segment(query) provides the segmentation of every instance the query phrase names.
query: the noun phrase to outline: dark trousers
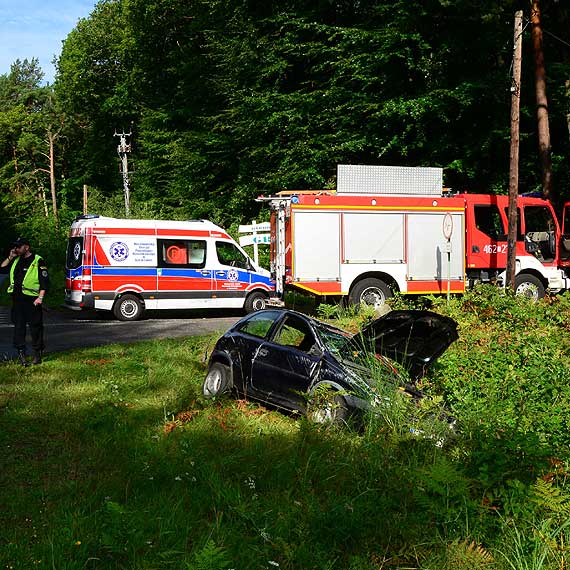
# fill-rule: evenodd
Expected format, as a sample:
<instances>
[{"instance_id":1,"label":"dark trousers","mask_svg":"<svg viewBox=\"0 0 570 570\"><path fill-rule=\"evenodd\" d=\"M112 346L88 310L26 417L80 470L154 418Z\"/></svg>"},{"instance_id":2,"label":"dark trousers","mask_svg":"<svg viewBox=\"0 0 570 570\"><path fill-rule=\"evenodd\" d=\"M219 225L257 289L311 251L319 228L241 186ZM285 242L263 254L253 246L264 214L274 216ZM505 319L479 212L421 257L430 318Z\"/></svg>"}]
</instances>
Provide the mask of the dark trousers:
<instances>
[{"instance_id":1,"label":"dark trousers","mask_svg":"<svg viewBox=\"0 0 570 570\"><path fill-rule=\"evenodd\" d=\"M42 306L33 304L36 297L28 296L15 296L13 300L12 313L12 319L15 327L13 341L15 348L19 351L25 350L26 344L26 325L29 325L32 342L32 349L37 352L43 351L44 347L43 328L43 319Z\"/></svg>"}]
</instances>

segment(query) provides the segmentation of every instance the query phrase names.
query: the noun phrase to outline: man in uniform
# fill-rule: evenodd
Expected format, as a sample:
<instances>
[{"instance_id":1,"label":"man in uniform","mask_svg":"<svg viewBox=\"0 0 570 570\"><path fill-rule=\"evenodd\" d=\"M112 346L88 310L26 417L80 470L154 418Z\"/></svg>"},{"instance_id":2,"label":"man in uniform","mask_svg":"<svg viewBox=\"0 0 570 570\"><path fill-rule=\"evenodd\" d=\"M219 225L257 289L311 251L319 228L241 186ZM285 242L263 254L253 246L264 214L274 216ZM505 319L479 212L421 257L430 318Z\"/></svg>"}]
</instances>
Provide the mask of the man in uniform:
<instances>
[{"instance_id":1,"label":"man in uniform","mask_svg":"<svg viewBox=\"0 0 570 570\"><path fill-rule=\"evenodd\" d=\"M26 326L29 325L31 335L33 355L32 364L40 364L42 360L42 352L44 348L42 303L49 284L47 267L44 260L38 255L31 252L29 239L21 237L11 244L11 249L8 256L0 265L0 273L9 273L9 283L8 292L12 294L13 303L12 308L12 318L14 325L14 345L18 353L19 362L24 366L28 365L26 354Z\"/></svg>"}]
</instances>

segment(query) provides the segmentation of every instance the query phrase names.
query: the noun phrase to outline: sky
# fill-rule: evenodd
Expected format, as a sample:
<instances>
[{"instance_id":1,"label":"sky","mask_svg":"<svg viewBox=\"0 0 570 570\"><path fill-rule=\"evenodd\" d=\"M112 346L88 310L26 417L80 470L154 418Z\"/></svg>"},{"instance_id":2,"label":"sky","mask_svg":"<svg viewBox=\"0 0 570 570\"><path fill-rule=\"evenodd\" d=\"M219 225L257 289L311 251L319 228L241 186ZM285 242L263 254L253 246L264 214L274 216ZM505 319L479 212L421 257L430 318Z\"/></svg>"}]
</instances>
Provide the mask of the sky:
<instances>
[{"instance_id":1,"label":"sky","mask_svg":"<svg viewBox=\"0 0 570 570\"><path fill-rule=\"evenodd\" d=\"M0 0L0 76L9 73L11 64L18 60L38 58L40 67L45 72L44 83L53 83L55 72L52 60L60 55L62 42L76 25L79 19L88 17L96 4L96 0Z\"/></svg>"}]
</instances>

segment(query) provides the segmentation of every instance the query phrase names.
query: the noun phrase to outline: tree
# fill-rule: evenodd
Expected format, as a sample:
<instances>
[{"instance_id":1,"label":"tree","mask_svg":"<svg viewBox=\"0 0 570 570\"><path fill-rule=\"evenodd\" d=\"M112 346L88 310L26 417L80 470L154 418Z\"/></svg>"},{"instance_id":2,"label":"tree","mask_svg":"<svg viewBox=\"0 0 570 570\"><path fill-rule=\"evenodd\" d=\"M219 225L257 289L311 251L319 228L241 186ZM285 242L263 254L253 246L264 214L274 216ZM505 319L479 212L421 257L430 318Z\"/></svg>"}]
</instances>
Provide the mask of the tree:
<instances>
[{"instance_id":1,"label":"tree","mask_svg":"<svg viewBox=\"0 0 570 570\"><path fill-rule=\"evenodd\" d=\"M473 0L412 2L397 0L388 4L377 0L307 1L216 0L206 3L196 0L102 0L90 18L82 20L66 40L58 66L55 90L71 117L66 130L66 182L80 188L85 182L109 196L121 193L113 133L133 123L133 202L139 200L157 214L173 217L209 217L224 224L257 213L256 195L288 188L334 187L338 162L443 166L447 186L485 192L506 193L508 177L511 0ZM558 180L570 179L570 168L563 158L568 152L564 82L569 77L568 55L561 43L554 49L545 43L550 63L553 170ZM521 189L534 190L540 178L535 149L535 123L531 118L534 103L525 83L521 100ZM544 28L561 35L570 18L561 3L542 1ZM563 117L563 139L558 118Z\"/></svg>"},{"instance_id":2,"label":"tree","mask_svg":"<svg viewBox=\"0 0 570 570\"><path fill-rule=\"evenodd\" d=\"M53 127L55 116L52 103L53 95L50 87L44 87L40 85L43 75L36 59L22 61L17 60L11 67L10 73L0 77L0 123L3 127L0 142L2 149L2 167L0 183L4 189L4 204L17 212L34 211L36 200L41 206L41 210L47 213L44 190L46 174L50 183L53 216L57 223L57 200L55 182L55 171L56 165L54 144L57 134Z\"/></svg>"}]
</instances>

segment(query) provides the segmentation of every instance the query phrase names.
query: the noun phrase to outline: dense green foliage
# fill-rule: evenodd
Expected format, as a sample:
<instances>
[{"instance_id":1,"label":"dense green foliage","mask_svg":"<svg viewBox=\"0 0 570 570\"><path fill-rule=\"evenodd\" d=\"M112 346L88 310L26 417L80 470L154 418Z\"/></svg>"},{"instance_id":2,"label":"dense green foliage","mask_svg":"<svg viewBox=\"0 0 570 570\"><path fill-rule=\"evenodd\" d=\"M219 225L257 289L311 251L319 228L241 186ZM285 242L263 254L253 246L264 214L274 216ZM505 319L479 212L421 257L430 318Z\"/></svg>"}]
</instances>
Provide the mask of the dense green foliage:
<instances>
[{"instance_id":1,"label":"dense green foliage","mask_svg":"<svg viewBox=\"0 0 570 570\"><path fill-rule=\"evenodd\" d=\"M406 569L445 570L511 569L560 570L569 564L570 515L568 409L570 405L569 335L570 295L534 303L484 287L449 303L433 298L431 307L458 320L460 337L427 376L422 386L429 396L420 410L391 393L393 405L367 422L364 431L326 429L241 400L204 401L200 393L207 355L215 338L147 342L129 346L113 346L48 355L43 366L24 369L14 364L0 365L0 447L8 452L0 454L0 564L3 568L114 569L212 569L353 570ZM433 412L444 402L457 420L456 435L439 447ZM345 316L335 323L356 329L359 323ZM409 306L409 301L395 300L395 306Z\"/></svg>"},{"instance_id":2,"label":"dense green foliage","mask_svg":"<svg viewBox=\"0 0 570 570\"><path fill-rule=\"evenodd\" d=\"M515 0L431 0L424 2L364 0L275 1L271 0L100 0L89 18L81 20L65 40L54 86L42 87L37 61L15 62L11 73L0 77L0 216L5 231L15 232L25 218L46 216L51 202L46 167L46 132L57 133L54 157L58 204L64 211L81 211L83 184L91 188L90 210L122 214L122 180L118 171L117 132L132 132L132 215L179 218L206 217L225 225L249 220L260 213L256 196L285 189L334 187L337 163L443 166L447 187L504 194L508 180L511 60L514 10L522 8L528 18L529 5ZM570 198L568 95L566 84L570 78L569 15L567 2L542 0L555 196L558 200ZM528 28L524 35L520 184L521 192L541 188L537 149L532 56Z\"/></svg>"}]
</instances>

